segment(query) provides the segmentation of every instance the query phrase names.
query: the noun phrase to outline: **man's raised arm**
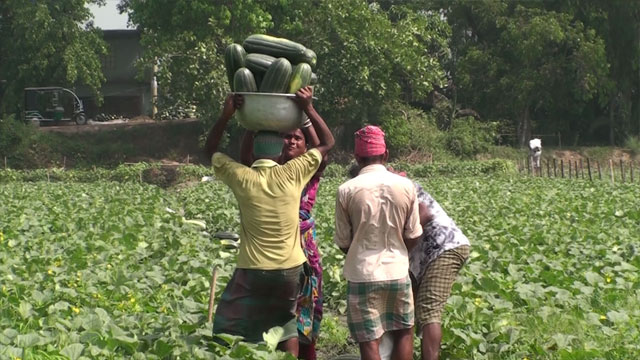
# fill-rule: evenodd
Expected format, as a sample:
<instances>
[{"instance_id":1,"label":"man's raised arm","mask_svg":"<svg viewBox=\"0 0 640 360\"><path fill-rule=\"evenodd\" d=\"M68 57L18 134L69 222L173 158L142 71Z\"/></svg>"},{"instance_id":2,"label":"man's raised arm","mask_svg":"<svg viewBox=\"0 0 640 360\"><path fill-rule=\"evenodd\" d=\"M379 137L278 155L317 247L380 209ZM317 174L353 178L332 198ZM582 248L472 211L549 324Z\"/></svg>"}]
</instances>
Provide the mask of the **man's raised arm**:
<instances>
[{"instance_id":1,"label":"man's raised arm","mask_svg":"<svg viewBox=\"0 0 640 360\"><path fill-rule=\"evenodd\" d=\"M221 116L211 129L208 135L205 145L205 153L207 158L211 159L212 155L217 151L225 129L228 123L237 108L238 109L243 103L243 99L241 95L235 94L229 94L225 100Z\"/></svg>"}]
</instances>

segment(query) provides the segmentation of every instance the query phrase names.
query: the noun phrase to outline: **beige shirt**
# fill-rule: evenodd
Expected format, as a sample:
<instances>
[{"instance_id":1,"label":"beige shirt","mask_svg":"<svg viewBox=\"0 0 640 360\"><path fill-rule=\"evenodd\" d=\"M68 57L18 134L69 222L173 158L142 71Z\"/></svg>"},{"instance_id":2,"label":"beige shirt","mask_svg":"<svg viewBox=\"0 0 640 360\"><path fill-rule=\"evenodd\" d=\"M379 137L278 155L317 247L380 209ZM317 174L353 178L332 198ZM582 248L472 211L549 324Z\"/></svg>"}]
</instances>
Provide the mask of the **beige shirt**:
<instances>
[{"instance_id":1,"label":"beige shirt","mask_svg":"<svg viewBox=\"0 0 640 360\"><path fill-rule=\"evenodd\" d=\"M418 202L414 185L410 180L390 172L383 165L375 164L367 166L361 170L358 176L342 184L338 189L336 204L336 219L334 241L341 248L349 248L344 265L344 275L347 280L353 282L365 282L395 280L407 277L409 267L408 252L403 239L415 239L423 233L419 221Z\"/></svg>"}]
</instances>

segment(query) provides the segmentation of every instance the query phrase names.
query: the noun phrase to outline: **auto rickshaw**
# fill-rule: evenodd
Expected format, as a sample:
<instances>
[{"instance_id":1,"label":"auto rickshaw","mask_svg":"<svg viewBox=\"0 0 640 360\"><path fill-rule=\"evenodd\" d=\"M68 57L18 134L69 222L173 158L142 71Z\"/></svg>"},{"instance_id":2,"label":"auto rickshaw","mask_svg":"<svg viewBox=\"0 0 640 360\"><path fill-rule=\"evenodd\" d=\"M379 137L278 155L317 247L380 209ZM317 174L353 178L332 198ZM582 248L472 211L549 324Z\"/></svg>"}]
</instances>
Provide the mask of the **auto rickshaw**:
<instances>
[{"instance_id":1,"label":"auto rickshaw","mask_svg":"<svg viewBox=\"0 0 640 360\"><path fill-rule=\"evenodd\" d=\"M73 91L62 87L30 87L24 89L25 101L25 106L24 117L25 121L38 125L43 122L75 121L76 124L81 125L86 124L87 120L82 101L78 97Z\"/></svg>"}]
</instances>

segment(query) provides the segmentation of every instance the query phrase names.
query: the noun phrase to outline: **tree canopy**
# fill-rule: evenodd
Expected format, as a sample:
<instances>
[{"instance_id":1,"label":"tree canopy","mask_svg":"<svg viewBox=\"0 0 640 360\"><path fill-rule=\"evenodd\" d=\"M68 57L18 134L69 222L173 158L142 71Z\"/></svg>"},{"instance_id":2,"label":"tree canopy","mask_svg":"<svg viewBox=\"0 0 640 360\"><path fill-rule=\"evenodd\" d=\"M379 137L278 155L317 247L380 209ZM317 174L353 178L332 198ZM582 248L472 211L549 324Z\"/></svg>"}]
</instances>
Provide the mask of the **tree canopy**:
<instances>
[{"instance_id":1,"label":"tree canopy","mask_svg":"<svg viewBox=\"0 0 640 360\"><path fill-rule=\"evenodd\" d=\"M20 111L22 104L22 93L24 88L30 86L60 86L71 87L78 83L87 85L97 93L104 80L101 69L100 56L106 52L106 44L102 39L101 32L92 26L90 10L85 6L89 3L104 3L104 0L5 0L0 3L0 79L3 83L2 96L0 100L0 113Z\"/></svg>"},{"instance_id":2,"label":"tree canopy","mask_svg":"<svg viewBox=\"0 0 640 360\"><path fill-rule=\"evenodd\" d=\"M119 7L140 30L145 51L140 64L156 64L161 107L195 105L207 123L215 117L228 88L222 55L227 44L242 42L249 34L265 33L297 41L318 53L316 104L347 147L353 130L366 123L383 124L405 138L413 138L416 122L436 123L441 131L451 132L462 126L486 124L504 134L513 134L511 143L520 145L533 134L560 134L567 144L621 144L628 136L640 134L640 2L619 0L541 1L477 0L423 0L410 2L350 0L236 0L232 1L186 0L120 0ZM0 111L12 111L25 85L84 83L99 91L102 80L99 58L106 48L98 30L83 25L91 17L85 4L103 0L6 0L0 4L0 79L5 81ZM473 121L458 119L472 115Z\"/></svg>"}]
</instances>

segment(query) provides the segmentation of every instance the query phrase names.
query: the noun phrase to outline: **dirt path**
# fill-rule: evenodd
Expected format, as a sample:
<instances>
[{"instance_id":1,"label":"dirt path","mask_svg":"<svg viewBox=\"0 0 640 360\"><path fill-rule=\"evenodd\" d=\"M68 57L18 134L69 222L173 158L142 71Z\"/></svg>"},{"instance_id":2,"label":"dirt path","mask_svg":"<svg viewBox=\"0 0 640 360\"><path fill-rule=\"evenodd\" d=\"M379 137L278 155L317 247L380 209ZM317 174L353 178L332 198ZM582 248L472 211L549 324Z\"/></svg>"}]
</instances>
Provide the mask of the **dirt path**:
<instances>
[{"instance_id":1,"label":"dirt path","mask_svg":"<svg viewBox=\"0 0 640 360\"><path fill-rule=\"evenodd\" d=\"M105 131L116 129L126 129L135 127L154 126L161 126L171 124L185 124L200 121L197 119L185 119L161 121L155 121L149 118L134 118L134 119L127 121L92 122L85 125L77 125L71 122L53 126L40 126L39 129L44 132L76 133L81 133Z\"/></svg>"}]
</instances>

